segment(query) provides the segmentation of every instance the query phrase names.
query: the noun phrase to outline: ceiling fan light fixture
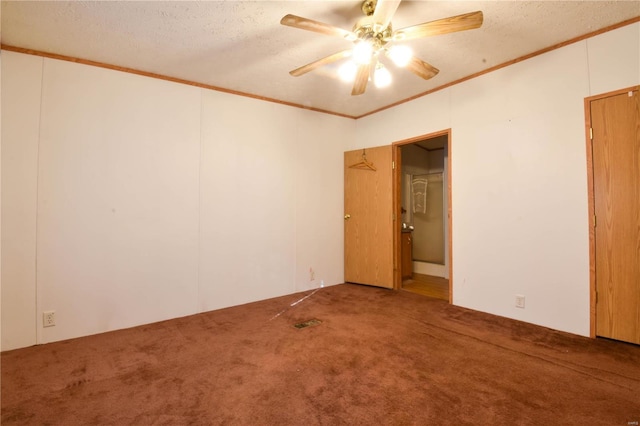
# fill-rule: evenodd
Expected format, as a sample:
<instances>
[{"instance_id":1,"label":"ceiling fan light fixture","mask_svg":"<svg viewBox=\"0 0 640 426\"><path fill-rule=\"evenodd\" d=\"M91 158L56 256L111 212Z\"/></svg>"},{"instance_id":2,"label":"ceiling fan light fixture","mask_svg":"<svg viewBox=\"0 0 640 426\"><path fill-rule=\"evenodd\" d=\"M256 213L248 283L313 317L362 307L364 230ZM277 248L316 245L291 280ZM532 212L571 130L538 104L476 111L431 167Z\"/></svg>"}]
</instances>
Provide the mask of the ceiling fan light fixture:
<instances>
[{"instance_id":1,"label":"ceiling fan light fixture","mask_svg":"<svg viewBox=\"0 0 640 426\"><path fill-rule=\"evenodd\" d=\"M412 49L405 45L394 45L389 48L386 52L388 57L399 67L406 67L409 63L413 55Z\"/></svg>"},{"instance_id":2,"label":"ceiling fan light fixture","mask_svg":"<svg viewBox=\"0 0 640 426\"><path fill-rule=\"evenodd\" d=\"M351 83L355 81L357 70L357 65L351 60L349 60L344 63L338 68L338 75L341 81L347 83Z\"/></svg>"},{"instance_id":3,"label":"ceiling fan light fixture","mask_svg":"<svg viewBox=\"0 0 640 426\"><path fill-rule=\"evenodd\" d=\"M392 78L390 73L387 68L385 68L380 62L376 66L374 73L374 83L377 88L381 88L388 87L391 83Z\"/></svg>"},{"instance_id":4,"label":"ceiling fan light fixture","mask_svg":"<svg viewBox=\"0 0 640 426\"><path fill-rule=\"evenodd\" d=\"M373 50L373 45L368 41L363 40L356 43L353 50L353 59L356 64L361 65L365 65L370 63L372 58Z\"/></svg>"},{"instance_id":5,"label":"ceiling fan light fixture","mask_svg":"<svg viewBox=\"0 0 640 426\"><path fill-rule=\"evenodd\" d=\"M391 21L399 5L402 0L361 0L364 17L357 21L350 31L318 21L290 14L284 16L279 23L283 25L326 35L337 37L354 42L353 47L325 57L290 71L291 75L297 77L323 66L336 63L351 56L351 61L338 68L337 73L342 80L354 82L351 96L362 95L366 90L368 82L372 80L377 87L384 87L391 84L391 73L379 62L382 51L397 67L403 67L423 80L428 80L440 73L437 68L413 55L408 47L394 44L415 39L446 34L478 28L483 24L483 12L479 11L444 18L409 26L394 31Z\"/></svg>"}]
</instances>

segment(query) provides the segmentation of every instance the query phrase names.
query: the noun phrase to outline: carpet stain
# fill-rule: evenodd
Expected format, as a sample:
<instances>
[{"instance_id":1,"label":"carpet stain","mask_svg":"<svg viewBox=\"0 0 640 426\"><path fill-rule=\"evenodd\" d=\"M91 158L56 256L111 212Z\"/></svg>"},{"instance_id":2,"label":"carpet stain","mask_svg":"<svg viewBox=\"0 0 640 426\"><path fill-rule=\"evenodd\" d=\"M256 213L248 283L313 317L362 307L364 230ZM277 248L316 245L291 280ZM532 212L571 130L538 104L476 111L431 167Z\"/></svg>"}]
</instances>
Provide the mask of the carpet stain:
<instances>
[{"instance_id":1,"label":"carpet stain","mask_svg":"<svg viewBox=\"0 0 640 426\"><path fill-rule=\"evenodd\" d=\"M294 324L294 328L301 329L306 328L312 326L316 326L322 323L322 321L316 319L313 319Z\"/></svg>"}]
</instances>

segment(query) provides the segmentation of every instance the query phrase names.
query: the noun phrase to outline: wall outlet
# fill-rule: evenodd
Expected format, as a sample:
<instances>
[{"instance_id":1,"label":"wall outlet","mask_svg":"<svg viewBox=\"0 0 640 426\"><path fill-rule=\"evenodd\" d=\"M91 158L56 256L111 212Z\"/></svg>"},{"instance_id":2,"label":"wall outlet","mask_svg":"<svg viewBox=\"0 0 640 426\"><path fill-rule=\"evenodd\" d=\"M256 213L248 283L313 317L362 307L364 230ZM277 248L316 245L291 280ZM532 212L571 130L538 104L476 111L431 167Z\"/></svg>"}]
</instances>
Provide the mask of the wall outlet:
<instances>
[{"instance_id":1,"label":"wall outlet","mask_svg":"<svg viewBox=\"0 0 640 426\"><path fill-rule=\"evenodd\" d=\"M310 281L314 281L315 279L315 271L310 266L309 273L310 277Z\"/></svg>"},{"instance_id":2,"label":"wall outlet","mask_svg":"<svg viewBox=\"0 0 640 426\"><path fill-rule=\"evenodd\" d=\"M525 308L525 296L523 295L516 295L515 298L515 306L518 308Z\"/></svg>"},{"instance_id":3,"label":"wall outlet","mask_svg":"<svg viewBox=\"0 0 640 426\"><path fill-rule=\"evenodd\" d=\"M56 325L55 322L55 311L44 311L43 314L43 327L51 327Z\"/></svg>"}]
</instances>

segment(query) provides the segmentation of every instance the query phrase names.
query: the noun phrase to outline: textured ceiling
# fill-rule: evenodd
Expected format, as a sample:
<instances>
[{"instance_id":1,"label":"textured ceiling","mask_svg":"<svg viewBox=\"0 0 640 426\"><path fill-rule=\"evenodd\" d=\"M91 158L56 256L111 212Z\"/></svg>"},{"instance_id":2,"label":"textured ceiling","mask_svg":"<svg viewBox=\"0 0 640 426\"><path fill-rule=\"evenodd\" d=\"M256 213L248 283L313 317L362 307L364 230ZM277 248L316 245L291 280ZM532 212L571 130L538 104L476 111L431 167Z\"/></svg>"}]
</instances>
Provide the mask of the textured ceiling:
<instances>
[{"instance_id":1,"label":"textured ceiling","mask_svg":"<svg viewBox=\"0 0 640 426\"><path fill-rule=\"evenodd\" d=\"M408 41L415 55L441 70L432 80L425 81L402 69L391 69L394 81L390 87L380 90L369 84L365 95L350 96L351 86L335 78L336 65L327 66L298 78L287 74L290 70L349 47L352 43L341 39L280 25L279 21L287 12L350 30L362 14L359 1L232 1L146 1L2 2L2 44L79 58L163 75L345 115L356 117L417 95L489 68L623 21L640 16L640 1L402 1L392 21L394 29L481 9L484 14L484 25L479 29Z\"/></svg>"}]
</instances>

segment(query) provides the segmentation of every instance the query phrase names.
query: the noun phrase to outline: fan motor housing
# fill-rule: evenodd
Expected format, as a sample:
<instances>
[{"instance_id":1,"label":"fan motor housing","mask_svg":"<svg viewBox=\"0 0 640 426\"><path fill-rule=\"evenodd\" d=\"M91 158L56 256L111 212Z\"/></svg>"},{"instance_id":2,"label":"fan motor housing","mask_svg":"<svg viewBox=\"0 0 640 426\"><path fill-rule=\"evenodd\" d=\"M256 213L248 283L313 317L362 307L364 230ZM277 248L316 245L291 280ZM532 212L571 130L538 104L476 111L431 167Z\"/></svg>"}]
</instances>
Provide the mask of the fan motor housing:
<instances>
[{"instance_id":1,"label":"fan motor housing","mask_svg":"<svg viewBox=\"0 0 640 426\"><path fill-rule=\"evenodd\" d=\"M361 9L365 16L370 16L374 13L376 4L377 4L377 0L364 0L362 4Z\"/></svg>"},{"instance_id":2,"label":"fan motor housing","mask_svg":"<svg viewBox=\"0 0 640 426\"><path fill-rule=\"evenodd\" d=\"M360 22L354 27L353 31L359 40L364 40L372 42L377 48L383 47L391 39L393 31L390 23L385 29L380 29L380 24L368 22Z\"/></svg>"}]
</instances>

